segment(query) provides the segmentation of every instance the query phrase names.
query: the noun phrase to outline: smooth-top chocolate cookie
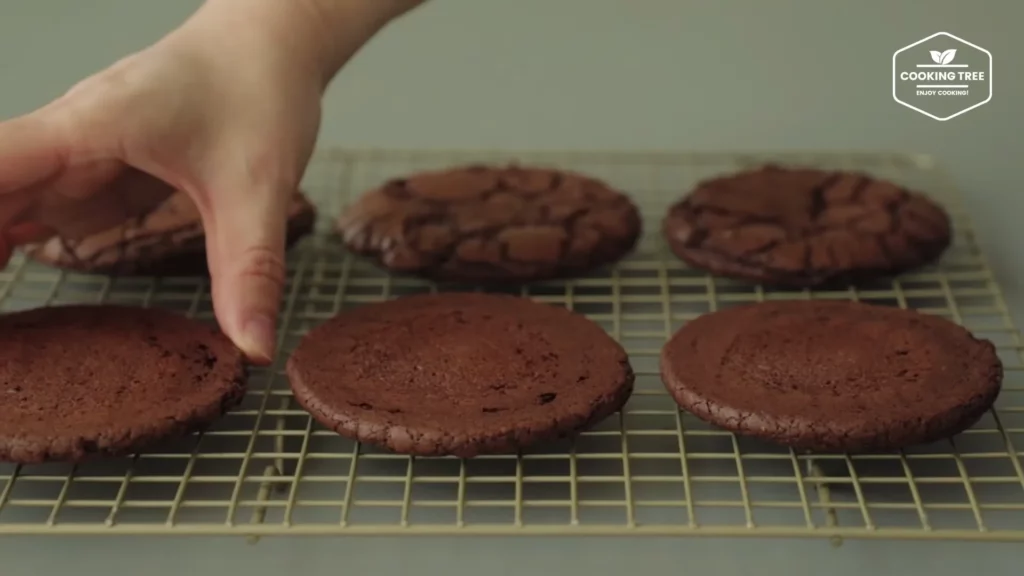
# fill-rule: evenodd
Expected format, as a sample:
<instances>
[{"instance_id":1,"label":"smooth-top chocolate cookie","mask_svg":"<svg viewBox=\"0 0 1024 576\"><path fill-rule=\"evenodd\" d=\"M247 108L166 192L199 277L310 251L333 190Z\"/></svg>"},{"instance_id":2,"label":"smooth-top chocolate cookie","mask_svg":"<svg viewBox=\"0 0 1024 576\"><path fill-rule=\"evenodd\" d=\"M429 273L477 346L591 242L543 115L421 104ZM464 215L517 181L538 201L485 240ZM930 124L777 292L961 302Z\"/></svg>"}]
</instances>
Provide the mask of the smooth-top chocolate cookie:
<instances>
[{"instance_id":1,"label":"smooth-top chocolate cookie","mask_svg":"<svg viewBox=\"0 0 1024 576\"><path fill-rule=\"evenodd\" d=\"M867 174L791 168L770 165L759 169L714 178L699 183L689 195L671 207L663 223L663 232L672 251L689 265L722 276L780 286L809 287L860 282L899 273L936 260L951 242L951 223L943 209L924 196Z\"/></svg>"},{"instance_id":2,"label":"smooth-top chocolate cookie","mask_svg":"<svg viewBox=\"0 0 1024 576\"><path fill-rule=\"evenodd\" d=\"M577 275L619 260L633 249L641 231L640 213L628 197L596 179L576 173L531 167L468 166L417 174L390 181L360 197L343 212L336 225L348 250L371 258L386 269L442 281L465 282L525 282Z\"/></svg>"},{"instance_id":3,"label":"smooth-top chocolate cookie","mask_svg":"<svg viewBox=\"0 0 1024 576\"><path fill-rule=\"evenodd\" d=\"M185 193L177 192L151 212L117 227L77 240L55 237L42 244L28 248L25 253L31 258L51 266L86 273L117 275L196 275L205 276L208 272L205 243L206 239L197 207ZM286 243L290 246L313 231L316 217L316 209L301 192L295 192L289 206Z\"/></svg>"},{"instance_id":4,"label":"smooth-top chocolate cookie","mask_svg":"<svg viewBox=\"0 0 1024 576\"><path fill-rule=\"evenodd\" d=\"M611 415L628 400L635 377L622 347L597 325L579 314L514 296L459 293L405 297L344 312L309 332L288 360L287 371L295 398L317 421L345 436L401 454L468 457L490 453L510 453L540 441L571 434Z\"/></svg>"},{"instance_id":5,"label":"smooth-top chocolate cookie","mask_svg":"<svg viewBox=\"0 0 1024 576\"><path fill-rule=\"evenodd\" d=\"M994 402L1001 388L1002 366L991 342L977 339L961 326L936 316L894 308L843 301L782 301L740 306L702 316L684 326L669 340L661 355L661 374L668 390L682 408L721 428L796 448L817 451L867 452L889 450L948 438L973 425Z\"/></svg>"},{"instance_id":6,"label":"smooth-top chocolate cookie","mask_svg":"<svg viewBox=\"0 0 1024 576\"><path fill-rule=\"evenodd\" d=\"M96 456L116 456L140 452L157 442L201 428L239 402L245 391L245 372L242 353L215 328L168 311L120 306L60 306L0 315L0 461L35 463L50 461L78 462Z\"/></svg>"}]
</instances>

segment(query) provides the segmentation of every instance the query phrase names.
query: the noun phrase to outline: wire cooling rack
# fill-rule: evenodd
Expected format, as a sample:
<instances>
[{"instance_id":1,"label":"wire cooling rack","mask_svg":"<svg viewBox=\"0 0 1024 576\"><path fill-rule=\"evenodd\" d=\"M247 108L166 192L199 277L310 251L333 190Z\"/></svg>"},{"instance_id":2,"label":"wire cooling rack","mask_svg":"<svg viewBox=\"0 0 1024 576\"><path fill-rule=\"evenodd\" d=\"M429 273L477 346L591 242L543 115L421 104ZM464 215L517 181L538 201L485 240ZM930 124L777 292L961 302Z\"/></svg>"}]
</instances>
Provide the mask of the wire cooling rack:
<instances>
[{"instance_id":1,"label":"wire cooling rack","mask_svg":"<svg viewBox=\"0 0 1024 576\"><path fill-rule=\"evenodd\" d=\"M904 155L567 154L323 151L313 160L305 187L321 208L319 234L303 241L290 254L288 283L280 320L281 353L272 367L252 371L251 390L241 406L203 434L175 441L143 455L79 465L0 466L0 533L159 534L517 534L642 534L926 538L1024 540L1024 473L1018 446L1024 446L1024 395L1019 337L954 190L927 158ZM637 375L636 392L625 409L577 438L543 445L520 455L470 458L406 458L359 445L317 425L293 402L283 370L286 357L307 330L341 310L405 294L460 288L389 276L344 252L329 233L331 220L348 198L396 174L459 163L509 160L583 170L632 193L645 217L645 236L633 255L618 265L574 281L543 283L509 290L539 300L566 305L600 323L626 347ZM658 378L658 349L673 331L697 315L737 304L776 298L841 298L918 309L950 318L997 344L1006 369L1005 388L996 407L979 424L955 438L893 454L828 456L802 454L720 431L676 409ZM738 284L691 270L670 255L657 231L664 209L696 180L768 161L864 170L928 192L949 208L957 240L939 265L857 290L781 292ZM69 302L105 302L165 307L212 320L208 283L200 278L117 279L60 272L17 258L0 275L0 309L8 311Z\"/></svg>"}]
</instances>

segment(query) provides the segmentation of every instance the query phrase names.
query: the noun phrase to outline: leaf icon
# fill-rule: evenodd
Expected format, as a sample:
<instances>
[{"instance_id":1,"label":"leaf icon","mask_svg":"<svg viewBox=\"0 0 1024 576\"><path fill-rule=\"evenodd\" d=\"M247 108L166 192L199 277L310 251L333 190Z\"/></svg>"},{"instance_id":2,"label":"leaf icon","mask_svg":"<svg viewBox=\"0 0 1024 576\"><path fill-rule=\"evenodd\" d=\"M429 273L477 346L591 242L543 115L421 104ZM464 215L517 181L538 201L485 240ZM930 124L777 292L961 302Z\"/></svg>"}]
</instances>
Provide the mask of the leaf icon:
<instances>
[{"instance_id":1,"label":"leaf icon","mask_svg":"<svg viewBox=\"0 0 1024 576\"><path fill-rule=\"evenodd\" d=\"M942 63L942 53L938 51L934 50L933 49L930 53L932 59L935 63L940 64Z\"/></svg>"},{"instance_id":2,"label":"leaf icon","mask_svg":"<svg viewBox=\"0 0 1024 576\"><path fill-rule=\"evenodd\" d=\"M956 54L956 49L949 49L941 53L941 59L940 64L948 64L953 61Z\"/></svg>"}]
</instances>

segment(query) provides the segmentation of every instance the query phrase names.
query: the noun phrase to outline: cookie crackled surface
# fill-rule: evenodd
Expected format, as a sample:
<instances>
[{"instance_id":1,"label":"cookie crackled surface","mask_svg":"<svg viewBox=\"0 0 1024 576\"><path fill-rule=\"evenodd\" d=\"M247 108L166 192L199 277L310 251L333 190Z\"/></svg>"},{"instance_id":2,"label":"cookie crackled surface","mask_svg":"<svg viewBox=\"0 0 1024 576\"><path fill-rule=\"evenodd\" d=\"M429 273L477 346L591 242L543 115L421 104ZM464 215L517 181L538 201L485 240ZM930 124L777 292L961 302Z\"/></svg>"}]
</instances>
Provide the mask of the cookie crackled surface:
<instances>
[{"instance_id":1,"label":"cookie crackled surface","mask_svg":"<svg viewBox=\"0 0 1024 576\"><path fill-rule=\"evenodd\" d=\"M344 436L397 453L430 456L508 453L581 430L614 413L626 402L633 388L634 376L624 349L597 324L567 310L517 297L467 293L407 296L348 310L308 332L289 359L286 370L297 402L322 424Z\"/></svg>"},{"instance_id":2,"label":"cookie crackled surface","mask_svg":"<svg viewBox=\"0 0 1024 576\"><path fill-rule=\"evenodd\" d=\"M714 177L701 182L685 197L671 206L662 223L663 234L674 255L692 266L725 277L786 287L815 287L864 282L914 269L937 260L951 243L952 229L950 218L941 206L922 194L877 177L861 173L768 165L757 169Z\"/></svg>"},{"instance_id":3,"label":"cookie crackled surface","mask_svg":"<svg viewBox=\"0 0 1024 576\"><path fill-rule=\"evenodd\" d=\"M584 274L598 267L618 261L634 248L642 228L638 209L625 194L592 177L572 172L538 167L478 165L415 173L406 177L392 179L358 197L337 219L337 229L347 249L371 259L387 270L442 281L476 283L536 281Z\"/></svg>"},{"instance_id":4,"label":"cookie crackled surface","mask_svg":"<svg viewBox=\"0 0 1024 576\"><path fill-rule=\"evenodd\" d=\"M1001 387L1003 369L993 344L942 318L908 310L844 301L778 301L734 307L704 315L683 326L666 344L661 354L661 372L666 388L682 408L722 429L805 450L864 452L889 450L950 437L975 424L996 400Z\"/></svg>"},{"instance_id":5,"label":"cookie crackled surface","mask_svg":"<svg viewBox=\"0 0 1024 576\"><path fill-rule=\"evenodd\" d=\"M204 427L242 400L246 387L246 372L242 353L214 327L164 310L107 305L97 306L70 305L43 308L0 315L0 461L31 463L54 461L77 462L95 457L126 455Z\"/></svg>"}]
</instances>

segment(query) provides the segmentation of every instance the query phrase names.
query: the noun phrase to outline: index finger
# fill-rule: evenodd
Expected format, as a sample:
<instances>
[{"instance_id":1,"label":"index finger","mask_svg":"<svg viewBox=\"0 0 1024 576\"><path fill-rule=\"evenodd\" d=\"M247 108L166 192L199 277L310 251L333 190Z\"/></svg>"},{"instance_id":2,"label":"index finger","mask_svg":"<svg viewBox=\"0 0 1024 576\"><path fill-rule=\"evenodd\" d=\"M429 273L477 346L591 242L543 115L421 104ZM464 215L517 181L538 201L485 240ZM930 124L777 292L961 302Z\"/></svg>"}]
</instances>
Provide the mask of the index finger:
<instances>
[{"instance_id":1,"label":"index finger","mask_svg":"<svg viewBox=\"0 0 1024 576\"><path fill-rule=\"evenodd\" d=\"M51 178L59 174L66 164L66 144L62 142L52 121L44 113L37 112L0 122L0 195L16 191Z\"/></svg>"}]
</instances>

